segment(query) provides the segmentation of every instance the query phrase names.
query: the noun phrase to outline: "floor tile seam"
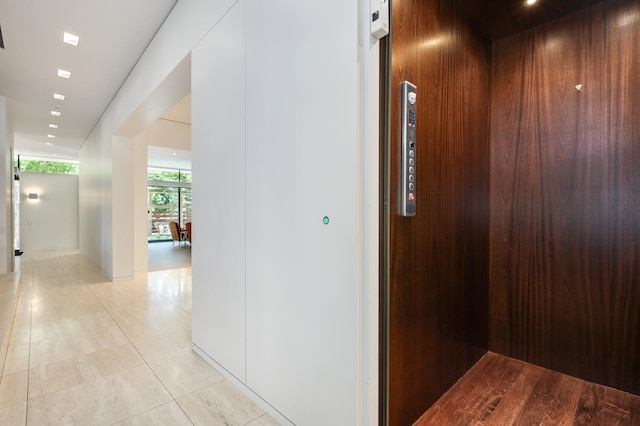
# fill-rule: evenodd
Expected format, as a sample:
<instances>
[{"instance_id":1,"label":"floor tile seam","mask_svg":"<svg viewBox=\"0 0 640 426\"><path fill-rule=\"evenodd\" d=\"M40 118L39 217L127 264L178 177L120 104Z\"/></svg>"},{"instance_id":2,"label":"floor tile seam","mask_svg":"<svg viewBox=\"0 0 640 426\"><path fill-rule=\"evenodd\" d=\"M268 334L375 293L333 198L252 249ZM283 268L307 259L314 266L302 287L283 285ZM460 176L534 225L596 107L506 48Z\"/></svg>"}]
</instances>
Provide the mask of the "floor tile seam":
<instances>
[{"instance_id":1,"label":"floor tile seam","mask_svg":"<svg viewBox=\"0 0 640 426\"><path fill-rule=\"evenodd\" d=\"M171 398L171 401L169 401L152 408L154 409L161 405L165 404L172 401L179 405L175 397L169 390L165 384L160 378L156 372L151 366L146 358L142 355L137 347L131 341L131 344L140 357L144 362L144 363L151 372L158 382ZM189 418L190 422L192 420Z\"/></svg>"},{"instance_id":2,"label":"floor tile seam","mask_svg":"<svg viewBox=\"0 0 640 426\"><path fill-rule=\"evenodd\" d=\"M220 377L205 384L184 394L180 395L174 395L171 391L170 393L176 402L181 398L194 393L225 380L225 377L216 369L210 365L205 362L201 357L190 348L188 348L179 351L173 354L162 356L154 357L149 359L147 363L154 363L154 361L158 361L165 358L169 358L183 353L188 353L197 356L203 363L205 368L208 368L216 372ZM148 365L155 374L155 371L150 364ZM162 381L158 376L158 378L162 383Z\"/></svg>"},{"instance_id":3,"label":"floor tile seam","mask_svg":"<svg viewBox=\"0 0 640 426\"><path fill-rule=\"evenodd\" d=\"M32 345L31 338L33 330L33 305L34 291L33 278L35 270L35 261L31 263L32 270L30 275L31 281L29 287L29 301L30 299L29 308L29 340L28 344L29 348L28 352L27 373L27 379L25 409L24 417L25 419L25 424L28 424L28 420L29 408L30 404L29 395L31 376L31 355Z\"/></svg>"},{"instance_id":4,"label":"floor tile seam","mask_svg":"<svg viewBox=\"0 0 640 426\"><path fill-rule=\"evenodd\" d=\"M82 382L71 385L64 388L57 389L40 394L35 397L31 398L27 399L32 401L50 395L54 394L61 391L67 391L73 388L84 385L89 385L100 380L104 380L109 378L109 377L124 373L131 370L144 366L147 363L143 362L142 363L117 371L115 371L109 374L103 375L98 372L99 376L89 380L84 380L84 377ZM99 351L89 353L80 355L73 357L68 358L50 363L41 365L36 368L44 367L48 365L66 361L73 360L77 358L85 357L94 353L101 352ZM140 358L144 361L142 357Z\"/></svg>"},{"instance_id":5,"label":"floor tile seam","mask_svg":"<svg viewBox=\"0 0 640 426\"><path fill-rule=\"evenodd\" d=\"M145 414L165 405L169 404L173 402L181 411L185 416L192 426L195 426L195 424L183 409L177 402L174 398L172 400L161 404L144 411L131 416L125 419L120 420L110 425L112 426L116 426L126 421L130 420L139 416Z\"/></svg>"},{"instance_id":6,"label":"floor tile seam","mask_svg":"<svg viewBox=\"0 0 640 426\"><path fill-rule=\"evenodd\" d=\"M122 346L127 344L134 345L130 341L126 343L115 344L111 346L106 347L95 350L91 350L90 352L85 352L75 353L74 355L54 360L55 361L46 362L33 366L29 365L29 370L46 367L54 364L71 360L74 360L82 357L86 357L99 352L111 349L115 347ZM106 377L105 375L100 377Z\"/></svg>"},{"instance_id":7,"label":"floor tile seam","mask_svg":"<svg viewBox=\"0 0 640 426\"><path fill-rule=\"evenodd\" d=\"M112 376L123 373L140 367L144 365L142 364L117 372L88 381L82 382L66 388L57 390L40 395L35 398L27 400L27 404L30 401L36 401L40 399L63 391L70 392L72 389L93 384L99 380L105 380ZM173 398L170 393L167 393L171 399L148 409L143 412L154 409L167 403L171 402ZM137 415L141 414L141 412L129 417L118 420L114 423L110 424L115 425L119 423ZM28 405L27 407L27 415L28 413ZM28 426L28 420L26 424ZM151 370L149 366L149 370Z\"/></svg>"},{"instance_id":8,"label":"floor tile seam","mask_svg":"<svg viewBox=\"0 0 640 426\"><path fill-rule=\"evenodd\" d=\"M184 412L173 395L169 390L163 381L158 376L149 363L149 362L142 354L139 350L134 343L124 331L121 326L116 320L113 316L111 311L104 303L91 286L92 285L86 285L99 302L107 313L111 319L117 326L132 346L136 352L144 362L144 363L165 390L170 397L172 401L176 402L182 411ZM161 298L166 300L177 308L183 311L180 307L176 305L172 302L154 291L150 291L150 292L155 294ZM188 420L193 423L191 419L187 415ZM191 316L190 312L188 316ZM149 293L148 289L147 293Z\"/></svg>"},{"instance_id":9,"label":"floor tile seam","mask_svg":"<svg viewBox=\"0 0 640 426\"><path fill-rule=\"evenodd\" d=\"M12 297L14 298L13 302L12 311L9 317L10 319L6 325L6 329L4 335L4 342L2 342L3 353L2 354L2 361L0 369L0 378L4 376L4 372L11 344L11 339L13 335L16 315L18 305L21 295L23 283L22 278L22 272L17 272L21 275L18 279L19 284L17 289Z\"/></svg>"},{"instance_id":10,"label":"floor tile seam","mask_svg":"<svg viewBox=\"0 0 640 426\"><path fill-rule=\"evenodd\" d=\"M184 309L175 303L170 299L155 291L151 290L149 291L157 296L164 300L165 300L172 305L177 309L184 313L189 315L191 318L191 312L189 312Z\"/></svg>"},{"instance_id":11,"label":"floor tile seam","mask_svg":"<svg viewBox=\"0 0 640 426\"><path fill-rule=\"evenodd\" d=\"M221 383L226 382L234 389L238 391L242 396L243 398L247 398L252 404L256 405L261 412L261 414L245 423L243 426L246 426L253 422L257 420L268 413L266 410L259 406L246 395L236 387L236 385L229 380L224 376L214 382L176 398L176 402L182 410L182 406L179 400L182 400L195 394L202 391L204 389L217 385ZM183 410L189 419L191 421L192 421L188 414Z\"/></svg>"},{"instance_id":12,"label":"floor tile seam","mask_svg":"<svg viewBox=\"0 0 640 426\"><path fill-rule=\"evenodd\" d=\"M174 401L189 420L193 424L194 424L192 419L188 415L183 408L178 402L176 397L171 393L167 387L154 370L149 363L155 360L163 357L158 357L150 358L149 360L140 353L138 349L134 344L136 350L144 360L158 380L167 391ZM166 297L160 293L156 291L147 289L147 293L152 293L161 299L166 301L180 311L186 314L191 318L191 312L186 311L176 304L170 299ZM183 395L178 398L180 398L187 395Z\"/></svg>"},{"instance_id":13,"label":"floor tile seam","mask_svg":"<svg viewBox=\"0 0 640 426\"><path fill-rule=\"evenodd\" d=\"M218 378L208 383L181 395L174 395L172 391L167 390L172 398L175 402L179 399L192 394L213 385L225 380L224 376L219 373L221 377ZM164 384L151 365L148 364L151 370L159 381ZM151 359L150 361L158 360L164 357L159 357Z\"/></svg>"},{"instance_id":14,"label":"floor tile seam","mask_svg":"<svg viewBox=\"0 0 640 426\"><path fill-rule=\"evenodd\" d=\"M119 323L117 322L112 313L95 292L94 289L89 286L90 291L92 292L99 301L109 316L114 322L129 342L133 348L140 357L156 379L171 398L171 400L177 402L165 384L158 376L151 366L146 358L142 354L138 348L131 339L124 331Z\"/></svg>"}]
</instances>

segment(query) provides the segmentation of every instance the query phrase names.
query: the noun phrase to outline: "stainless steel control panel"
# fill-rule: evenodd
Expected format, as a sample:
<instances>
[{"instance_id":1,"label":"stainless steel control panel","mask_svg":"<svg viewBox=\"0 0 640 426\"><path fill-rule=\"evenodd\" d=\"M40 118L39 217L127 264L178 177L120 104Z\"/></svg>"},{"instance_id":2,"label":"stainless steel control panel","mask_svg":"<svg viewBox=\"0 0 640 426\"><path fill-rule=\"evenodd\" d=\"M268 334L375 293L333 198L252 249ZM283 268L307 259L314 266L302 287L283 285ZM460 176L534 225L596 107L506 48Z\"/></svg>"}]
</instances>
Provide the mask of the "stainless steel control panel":
<instances>
[{"instance_id":1,"label":"stainless steel control panel","mask_svg":"<svg viewBox=\"0 0 640 426\"><path fill-rule=\"evenodd\" d=\"M400 192L402 199L400 204L401 208L400 215L409 217L415 216L416 212L416 111L417 87L408 81L402 82L402 135L401 140L402 146L401 183L402 187Z\"/></svg>"}]
</instances>

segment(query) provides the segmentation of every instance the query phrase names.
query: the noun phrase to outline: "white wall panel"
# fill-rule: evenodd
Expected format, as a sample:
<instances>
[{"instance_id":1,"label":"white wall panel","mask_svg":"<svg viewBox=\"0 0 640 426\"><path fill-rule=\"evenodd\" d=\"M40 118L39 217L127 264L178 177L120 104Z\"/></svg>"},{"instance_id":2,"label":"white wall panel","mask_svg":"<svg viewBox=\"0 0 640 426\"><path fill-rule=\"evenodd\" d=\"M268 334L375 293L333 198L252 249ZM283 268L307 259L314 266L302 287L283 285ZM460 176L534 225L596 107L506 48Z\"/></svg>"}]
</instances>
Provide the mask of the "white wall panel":
<instances>
[{"instance_id":1,"label":"white wall panel","mask_svg":"<svg viewBox=\"0 0 640 426\"><path fill-rule=\"evenodd\" d=\"M245 378L245 42L244 1L239 1L192 52L192 162L193 178L192 189L193 241L192 256L193 296L193 343L242 382Z\"/></svg>"},{"instance_id":2,"label":"white wall panel","mask_svg":"<svg viewBox=\"0 0 640 426\"><path fill-rule=\"evenodd\" d=\"M148 132L144 131L134 139L134 176L133 180L134 190L134 214L133 218L134 230L134 263L136 272L148 270L148 239L149 231L148 226L149 222L148 205L148 178L147 133Z\"/></svg>"},{"instance_id":3,"label":"white wall panel","mask_svg":"<svg viewBox=\"0 0 640 426\"><path fill-rule=\"evenodd\" d=\"M114 136L112 142L112 161L119 166L112 174L112 182L113 194L118 194L112 198L113 248L113 272L112 279L121 280L133 277L135 272L135 234L134 183L134 143L133 139Z\"/></svg>"},{"instance_id":4,"label":"white wall panel","mask_svg":"<svg viewBox=\"0 0 640 426\"><path fill-rule=\"evenodd\" d=\"M13 224L13 207L12 203L13 183L13 157L12 159L14 136L13 121L10 116L11 110L7 98L0 96L0 187L4 192L4 196L0 197L0 275L14 270Z\"/></svg>"},{"instance_id":5,"label":"white wall panel","mask_svg":"<svg viewBox=\"0 0 640 426\"><path fill-rule=\"evenodd\" d=\"M340 1L304 2L249 0L247 8L247 385L297 425L356 424L357 297L358 163L358 66L357 3ZM329 217L329 225L322 223L325 216Z\"/></svg>"}]
</instances>

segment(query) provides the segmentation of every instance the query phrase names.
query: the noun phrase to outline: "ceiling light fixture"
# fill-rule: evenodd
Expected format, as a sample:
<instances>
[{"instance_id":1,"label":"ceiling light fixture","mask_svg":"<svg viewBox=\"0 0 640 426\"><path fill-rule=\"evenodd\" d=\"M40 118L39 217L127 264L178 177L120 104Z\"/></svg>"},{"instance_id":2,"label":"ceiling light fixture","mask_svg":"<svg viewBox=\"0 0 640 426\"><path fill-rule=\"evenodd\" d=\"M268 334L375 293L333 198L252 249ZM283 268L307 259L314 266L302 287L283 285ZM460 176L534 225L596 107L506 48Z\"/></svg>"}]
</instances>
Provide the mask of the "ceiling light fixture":
<instances>
[{"instance_id":1,"label":"ceiling light fixture","mask_svg":"<svg viewBox=\"0 0 640 426\"><path fill-rule=\"evenodd\" d=\"M52 109L51 114L51 115L59 117L60 115L61 117L61 112L57 111L53 111Z\"/></svg>"},{"instance_id":2,"label":"ceiling light fixture","mask_svg":"<svg viewBox=\"0 0 640 426\"><path fill-rule=\"evenodd\" d=\"M60 94L56 93L54 93L53 97L55 98L53 99L60 100L65 100L65 95Z\"/></svg>"},{"instance_id":3,"label":"ceiling light fixture","mask_svg":"<svg viewBox=\"0 0 640 426\"><path fill-rule=\"evenodd\" d=\"M48 138L52 138L52 139L56 137L55 135L49 134L47 136Z\"/></svg>"},{"instance_id":4,"label":"ceiling light fixture","mask_svg":"<svg viewBox=\"0 0 640 426\"><path fill-rule=\"evenodd\" d=\"M79 40L79 36L70 33L64 32L63 37L63 42L70 45L74 46L78 46Z\"/></svg>"},{"instance_id":5,"label":"ceiling light fixture","mask_svg":"<svg viewBox=\"0 0 640 426\"><path fill-rule=\"evenodd\" d=\"M49 124L49 127L55 129L59 128L58 127L58 125L54 124Z\"/></svg>"},{"instance_id":6,"label":"ceiling light fixture","mask_svg":"<svg viewBox=\"0 0 640 426\"><path fill-rule=\"evenodd\" d=\"M46 145L51 146L55 145L54 144L50 142L46 142Z\"/></svg>"},{"instance_id":7,"label":"ceiling light fixture","mask_svg":"<svg viewBox=\"0 0 640 426\"><path fill-rule=\"evenodd\" d=\"M526 4L530 6L536 3L538 1L536 0L526 0Z\"/></svg>"},{"instance_id":8,"label":"ceiling light fixture","mask_svg":"<svg viewBox=\"0 0 640 426\"><path fill-rule=\"evenodd\" d=\"M71 72L65 70L59 69L57 75L60 77L67 79L69 79L71 75Z\"/></svg>"}]
</instances>

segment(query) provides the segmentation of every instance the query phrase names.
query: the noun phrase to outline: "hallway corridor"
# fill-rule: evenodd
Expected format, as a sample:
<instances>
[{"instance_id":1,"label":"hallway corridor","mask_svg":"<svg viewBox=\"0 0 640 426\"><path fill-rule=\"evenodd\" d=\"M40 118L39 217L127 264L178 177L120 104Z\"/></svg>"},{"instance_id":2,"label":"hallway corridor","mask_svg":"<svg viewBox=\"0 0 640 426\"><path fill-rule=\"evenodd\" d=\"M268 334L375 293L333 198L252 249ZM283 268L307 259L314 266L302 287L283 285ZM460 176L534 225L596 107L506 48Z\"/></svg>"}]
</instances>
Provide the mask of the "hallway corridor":
<instances>
[{"instance_id":1,"label":"hallway corridor","mask_svg":"<svg viewBox=\"0 0 640 426\"><path fill-rule=\"evenodd\" d=\"M111 282L92 264L74 251L26 253L17 261L22 280L0 385L0 424L5 425L152 425L273 425L278 424L191 350L191 268L176 269L140 274L130 281Z\"/></svg>"}]
</instances>

